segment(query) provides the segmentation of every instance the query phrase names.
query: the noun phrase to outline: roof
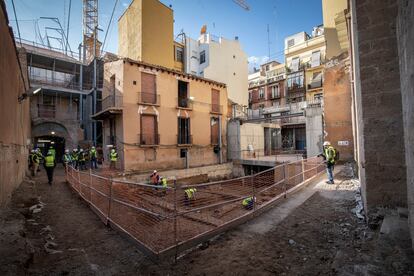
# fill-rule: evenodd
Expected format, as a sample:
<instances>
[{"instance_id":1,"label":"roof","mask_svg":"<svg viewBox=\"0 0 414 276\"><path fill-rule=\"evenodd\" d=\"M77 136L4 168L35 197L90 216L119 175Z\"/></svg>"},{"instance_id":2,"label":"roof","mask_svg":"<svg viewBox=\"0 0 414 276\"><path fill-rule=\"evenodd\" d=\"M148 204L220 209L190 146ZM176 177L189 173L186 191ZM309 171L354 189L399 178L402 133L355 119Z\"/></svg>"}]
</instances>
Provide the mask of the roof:
<instances>
[{"instance_id":1,"label":"roof","mask_svg":"<svg viewBox=\"0 0 414 276\"><path fill-rule=\"evenodd\" d=\"M197 80L202 81L219 86L225 88L226 84L209 79L197 76L192 74L184 73L180 71L173 69L161 66L148 63L142 61L138 61L128 58L123 58L124 63L127 62L134 64L136 64L139 66L147 67L162 71L163 73L163 71L181 76Z\"/></svg>"}]
</instances>

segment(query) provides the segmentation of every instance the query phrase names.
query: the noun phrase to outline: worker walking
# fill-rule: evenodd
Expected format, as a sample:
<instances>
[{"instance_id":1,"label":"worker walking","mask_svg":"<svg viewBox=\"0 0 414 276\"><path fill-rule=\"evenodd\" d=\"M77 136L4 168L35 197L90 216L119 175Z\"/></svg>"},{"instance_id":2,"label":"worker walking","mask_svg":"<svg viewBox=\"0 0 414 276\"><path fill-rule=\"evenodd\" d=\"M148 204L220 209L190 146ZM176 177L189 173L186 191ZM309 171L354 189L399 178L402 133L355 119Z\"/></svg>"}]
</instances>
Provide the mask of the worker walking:
<instances>
[{"instance_id":1,"label":"worker walking","mask_svg":"<svg viewBox=\"0 0 414 276\"><path fill-rule=\"evenodd\" d=\"M86 170L86 160L85 151L84 153L83 149L80 149L78 157L79 166L79 170Z\"/></svg>"},{"instance_id":2,"label":"worker walking","mask_svg":"<svg viewBox=\"0 0 414 276\"><path fill-rule=\"evenodd\" d=\"M195 201L196 199L196 188L189 188L184 190L184 202L186 206L189 206L191 201Z\"/></svg>"},{"instance_id":3,"label":"worker walking","mask_svg":"<svg viewBox=\"0 0 414 276\"><path fill-rule=\"evenodd\" d=\"M47 174L48 180L48 184L52 186L54 169L56 165L55 160L53 153L54 152L48 151L47 155L45 158L44 166Z\"/></svg>"},{"instance_id":4,"label":"worker walking","mask_svg":"<svg viewBox=\"0 0 414 276\"><path fill-rule=\"evenodd\" d=\"M67 165L71 164L72 160L71 156L68 149L66 149L64 154L62 158L63 166L66 168Z\"/></svg>"},{"instance_id":5,"label":"worker walking","mask_svg":"<svg viewBox=\"0 0 414 276\"><path fill-rule=\"evenodd\" d=\"M99 168L97 166L97 152L95 147L93 145L89 152L90 166L91 169L95 169Z\"/></svg>"},{"instance_id":6,"label":"worker walking","mask_svg":"<svg viewBox=\"0 0 414 276\"><path fill-rule=\"evenodd\" d=\"M77 148L74 148L72 152L72 167L73 165L75 169L78 169L78 152Z\"/></svg>"},{"instance_id":7,"label":"worker walking","mask_svg":"<svg viewBox=\"0 0 414 276\"><path fill-rule=\"evenodd\" d=\"M39 165L37 169L37 172L40 172L40 163L42 163L44 159L44 157L42 153L41 152L40 148L36 148L35 153L36 154L39 161Z\"/></svg>"},{"instance_id":8,"label":"worker walking","mask_svg":"<svg viewBox=\"0 0 414 276\"><path fill-rule=\"evenodd\" d=\"M322 156L324 159L326 164L327 170L328 181L325 182L328 184L334 184L334 177L333 173L335 164L337 159L337 153L336 149L332 146L331 145L329 141L325 141L323 144L323 153L317 156Z\"/></svg>"},{"instance_id":9,"label":"worker walking","mask_svg":"<svg viewBox=\"0 0 414 276\"><path fill-rule=\"evenodd\" d=\"M56 150L55 150L53 145L50 145L48 151L50 151L52 154L55 159L56 157Z\"/></svg>"},{"instance_id":10,"label":"worker walking","mask_svg":"<svg viewBox=\"0 0 414 276\"><path fill-rule=\"evenodd\" d=\"M36 176L37 172L39 168L40 162L40 158L38 154L36 154L35 150L32 150L30 157L31 166L32 176Z\"/></svg>"},{"instance_id":11,"label":"worker walking","mask_svg":"<svg viewBox=\"0 0 414 276\"><path fill-rule=\"evenodd\" d=\"M110 169L116 169L116 164L118 157L118 155L115 149L113 148L112 148L109 155L110 163Z\"/></svg>"},{"instance_id":12,"label":"worker walking","mask_svg":"<svg viewBox=\"0 0 414 276\"><path fill-rule=\"evenodd\" d=\"M256 198L254 197L247 197L249 198L245 198L242 202L242 206L247 210L249 210L253 209L255 201L256 201Z\"/></svg>"}]
</instances>

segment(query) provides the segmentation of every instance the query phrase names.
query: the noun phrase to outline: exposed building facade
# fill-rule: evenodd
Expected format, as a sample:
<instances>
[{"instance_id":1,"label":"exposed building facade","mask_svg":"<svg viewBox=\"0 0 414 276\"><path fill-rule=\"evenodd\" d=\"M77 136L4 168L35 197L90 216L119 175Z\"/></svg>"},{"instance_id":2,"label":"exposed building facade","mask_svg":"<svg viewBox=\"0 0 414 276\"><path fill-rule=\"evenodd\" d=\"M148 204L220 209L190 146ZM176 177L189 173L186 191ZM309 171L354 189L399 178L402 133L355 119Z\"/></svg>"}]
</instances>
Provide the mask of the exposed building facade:
<instances>
[{"instance_id":1,"label":"exposed building facade","mask_svg":"<svg viewBox=\"0 0 414 276\"><path fill-rule=\"evenodd\" d=\"M245 92L248 86L248 72L247 55L243 50L240 42L237 37L233 40L227 39L222 37L218 37L208 33L202 33L198 40L187 37L185 45L185 73L192 74L221 82L226 83L229 98L232 102L246 107L249 101Z\"/></svg>"},{"instance_id":2,"label":"exposed building facade","mask_svg":"<svg viewBox=\"0 0 414 276\"><path fill-rule=\"evenodd\" d=\"M102 111L94 115L95 119L103 121L104 144L115 146L120 157L119 168L128 171L142 171L185 168L222 163L226 161L226 131L227 93L225 84L183 73L164 67L126 59L116 61L105 64L105 82L103 94ZM106 157L111 146L103 148Z\"/></svg>"}]
</instances>

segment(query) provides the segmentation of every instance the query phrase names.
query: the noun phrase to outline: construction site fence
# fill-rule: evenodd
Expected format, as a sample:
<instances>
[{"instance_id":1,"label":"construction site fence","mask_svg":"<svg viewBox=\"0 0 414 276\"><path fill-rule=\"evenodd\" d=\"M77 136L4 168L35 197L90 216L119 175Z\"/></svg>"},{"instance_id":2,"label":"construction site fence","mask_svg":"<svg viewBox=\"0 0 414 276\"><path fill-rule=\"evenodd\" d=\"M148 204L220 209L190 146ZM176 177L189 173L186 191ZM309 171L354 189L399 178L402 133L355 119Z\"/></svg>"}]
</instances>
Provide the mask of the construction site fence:
<instances>
[{"instance_id":1,"label":"construction site fence","mask_svg":"<svg viewBox=\"0 0 414 276\"><path fill-rule=\"evenodd\" d=\"M140 183L97 175L92 171L80 171L68 165L66 169L66 179L69 184L88 204L104 223L126 234L138 244L140 249L152 257L158 258L162 256L176 256L180 252L203 242L215 235L244 222L265 210L279 199L284 197L324 171L325 166L321 158L314 157L280 165L253 175L213 182L190 185L181 183L175 180L170 180L167 187L157 186L145 183ZM248 209L242 204L243 200L252 197L255 203ZM185 196L187 189L197 189L191 199Z\"/></svg>"}]
</instances>

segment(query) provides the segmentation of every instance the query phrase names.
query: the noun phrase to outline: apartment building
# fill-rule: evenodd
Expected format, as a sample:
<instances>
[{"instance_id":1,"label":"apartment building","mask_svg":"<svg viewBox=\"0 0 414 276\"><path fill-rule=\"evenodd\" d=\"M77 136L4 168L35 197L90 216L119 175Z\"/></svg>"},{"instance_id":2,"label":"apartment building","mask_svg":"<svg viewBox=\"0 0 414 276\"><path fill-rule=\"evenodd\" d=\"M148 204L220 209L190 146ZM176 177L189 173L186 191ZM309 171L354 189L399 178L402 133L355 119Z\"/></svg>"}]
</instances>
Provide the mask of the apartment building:
<instances>
[{"instance_id":1,"label":"apartment building","mask_svg":"<svg viewBox=\"0 0 414 276\"><path fill-rule=\"evenodd\" d=\"M319 100L323 98L323 73L326 48L324 33L324 28L322 25L313 28L312 35L309 35L305 32L301 32L285 38L285 48L284 52L285 56L285 61L287 69L287 98L288 102L294 102Z\"/></svg>"},{"instance_id":2,"label":"apartment building","mask_svg":"<svg viewBox=\"0 0 414 276\"><path fill-rule=\"evenodd\" d=\"M247 94L245 92L248 86L248 70L247 55L243 50L240 42L237 37L233 40L220 37L207 33L204 28L198 40L186 37L185 41L185 72L188 73L226 83L229 98L231 102L243 106L247 106L248 102Z\"/></svg>"},{"instance_id":3,"label":"apartment building","mask_svg":"<svg viewBox=\"0 0 414 276\"><path fill-rule=\"evenodd\" d=\"M225 84L200 77L184 73L168 68L128 59L121 59L117 61L106 63L102 107L102 111L94 115L94 119L103 121L104 144L108 146L104 148L105 156L112 146L116 147L120 156L120 169L127 171L147 171L155 169L179 169L207 165L218 164L226 161L226 129L227 93Z\"/></svg>"}]
</instances>

